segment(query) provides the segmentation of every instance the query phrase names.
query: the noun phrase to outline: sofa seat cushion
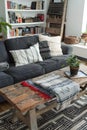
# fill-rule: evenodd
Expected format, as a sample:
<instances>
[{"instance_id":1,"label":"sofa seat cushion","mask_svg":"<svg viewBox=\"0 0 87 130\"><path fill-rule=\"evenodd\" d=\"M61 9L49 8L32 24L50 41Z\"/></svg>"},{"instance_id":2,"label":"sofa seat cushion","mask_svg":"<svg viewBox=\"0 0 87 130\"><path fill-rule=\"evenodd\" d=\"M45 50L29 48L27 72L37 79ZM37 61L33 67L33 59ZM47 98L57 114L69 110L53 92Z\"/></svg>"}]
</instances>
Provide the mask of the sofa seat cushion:
<instances>
[{"instance_id":1,"label":"sofa seat cushion","mask_svg":"<svg viewBox=\"0 0 87 130\"><path fill-rule=\"evenodd\" d=\"M42 61L44 62L42 62L37 63L42 66L45 70L45 74L46 73L57 70L66 66L67 66L66 59L70 56L68 55L62 55L60 56L55 56L49 59Z\"/></svg>"},{"instance_id":2,"label":"sofa seat cushion","mask_svg":"<svg viewBox=\"0 0 87 130\"><path fill-rule=\"evenodd\" d=\"M16 67L11 67L5 72L11 75L14 79L15 84L16 83L27 79L33 78L40 75L44 74L45 72L42 66L41 66L37 64L32 63L30 64L25 65Z\"/></svg>"},{"instance_id":3,"label":"sofa seat cushion","mask_svg":"<svg viewBox=\"0 0 87 130\"><path fill-rule=\"evenodd\" d=\"M38 38L39 37L35 35L33 36L27 36L15 38L7 39L4 41L5 45L9 55L9 61L10 63L14 63L14 60L12 56L9 51L13 50L26 49L35 44L40 41L38 39Z\"/></svg>"},{"instance_id":4,"label":"sofa seat cushion","mask_svg":"<svg viewBox=\"0 0 87 130\"><path fill-rule=\"evenodd\" d=\"M37 63L42 66L45 70L45 74L46 73L59 69L57 67L57 61L50 59L46 59L48 60L45 60L42 62Z\"/></svg>"},{"instance_id":5,"label":"sofa seat cushion","mask_svg":"<svg viewBox=\"0 0 87 130\"><path fill-rule=\"evenodd\" d=\"M59 56L55 56L51 58L53 60L57 62L57 68L60 69L67 66L68 65L66 61L67 59L70 55L63 55Z\"/></svg>"},{"instance_id":6,"label":"sofa seat cushion","mask_svg":"<svg viewBox=\"0 0 87 130\"><path fill-rule=\"evenodd\" d=\"M12 77L4 72L0 72L0 88L8 86L14 84L14 81Z\"/></svg>"}]
</instances>

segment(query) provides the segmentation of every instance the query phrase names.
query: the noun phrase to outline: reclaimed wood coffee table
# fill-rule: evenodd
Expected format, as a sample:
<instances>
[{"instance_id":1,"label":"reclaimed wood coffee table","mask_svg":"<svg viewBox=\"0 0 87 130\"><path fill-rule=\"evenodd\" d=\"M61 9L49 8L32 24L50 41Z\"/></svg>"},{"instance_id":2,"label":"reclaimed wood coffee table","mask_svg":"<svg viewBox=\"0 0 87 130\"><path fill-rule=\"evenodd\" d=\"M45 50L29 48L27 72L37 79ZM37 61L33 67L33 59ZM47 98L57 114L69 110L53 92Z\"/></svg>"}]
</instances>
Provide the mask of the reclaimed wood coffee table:
<instances>
[{"instance_id":1,"label":"reclaimed wood coffee table","mask_svg":"<svg viewBox=\"0 0 87 130\"><path fill-rule=\"evenodd\" d=\"M38 130L37 123L37 116L43 113L44 112L48 111L48 110L57 106L58 105L57 102L56 98L50 100L50 101L45 99L41 97L35 92L26 87L24 87L19 83L14 85L13 85L5 87L5 88L0 89L0 93L7 101L11 103L15 111L14 110L14 115L18 115L16 116L22 120L22 121L28 125L29 129L30 130ZM65 76L64 73L64 71L68 70L70 68L66 67L65 68L58 70L52 72L38 77L31 80L35 80L34 81L41 78L46 76L47 75L52 75L50 74L55 73L59 75L59 74L63 76ZM79 84L80 86L84 85L83 86L87 84L87 77L83 77L81 78L71 79L73 80ZM36 111L36 107L41 104L48 102L52 101L47 107L40 110ZM87 72L87 66L82 64L81 63L80 70L81 70L85 72L86 74Z\"/></svg>"},{"instance_id":2,"label":"reclaimed wood coffee table","mask_svg":"<svg viewBox=\"0 0 87 130\"><path fill-rule=\"evenodd\" d=\"M35 108L38 106L38 105L46 103L48 100L49 99L45 99L39 96L38 93L35 92L31 90L27 87L23 87L20 83L13 85L5 87L5 88L0 89L0 93L11 105L12 103L14 114L13 112L13 117L14 119L12 120L17 120L17 118L15 117L17 117L25 123L29 128L29 130L38 130L37 123L37 116L44 112L45 112L52 108L57 106L57 103L55 98L53 99L52 100L52 104L49 105L49 106L38 111L37 112Z\"/></svg>"}]
</instances>

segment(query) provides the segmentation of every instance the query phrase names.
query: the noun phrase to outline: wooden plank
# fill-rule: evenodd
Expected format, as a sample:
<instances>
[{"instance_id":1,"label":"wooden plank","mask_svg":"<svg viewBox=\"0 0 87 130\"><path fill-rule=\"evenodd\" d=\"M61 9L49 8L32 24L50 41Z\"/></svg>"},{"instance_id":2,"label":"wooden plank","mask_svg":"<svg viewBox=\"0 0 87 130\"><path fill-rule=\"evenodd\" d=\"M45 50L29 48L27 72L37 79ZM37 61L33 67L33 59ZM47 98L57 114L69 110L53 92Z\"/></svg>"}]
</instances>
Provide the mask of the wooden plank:
<instances>
[{"instance_id":1,"label":"wooden plank","mask_svg":"<svg viewBox=\"0 0 87 130\"><path fill-rule=\"evenodd\" d=\"M63 37L63 33L65 21L66 13L68 0L64 0L64 6L62 19L61 30L60 34L61 38Z\"/></svg>"},{"instance_id":2,"label":"wooden plank","mask_svg":"<svg viewBox=\"0 0 87 130\"><path fill-rule=\"evenodd\" d=\"M1 90L0 88L0 94L7 100L15 107L19 110L23 112L29 110L34 107L35 107L41 103L47 102L46 101L46 100L42 98L38 95L39 94L35 92L26 87L23 87L19 84L15 84L17 85L12 85L5 88L7 89L2 88Z\"/></svg>"},{"instance_id":3,"label":"wooden plank","mask_svg":"<svg viewBox=\"0 0 87 130\"><path fill-rule=\"evenodd\" d=\"M30 122L29 121L30 125L30 130L38 130L37 125L37 119L35 109L31 109L33 110L30 110L28 114L29 114L29 120Z\"/></svg>"}]
</instances>

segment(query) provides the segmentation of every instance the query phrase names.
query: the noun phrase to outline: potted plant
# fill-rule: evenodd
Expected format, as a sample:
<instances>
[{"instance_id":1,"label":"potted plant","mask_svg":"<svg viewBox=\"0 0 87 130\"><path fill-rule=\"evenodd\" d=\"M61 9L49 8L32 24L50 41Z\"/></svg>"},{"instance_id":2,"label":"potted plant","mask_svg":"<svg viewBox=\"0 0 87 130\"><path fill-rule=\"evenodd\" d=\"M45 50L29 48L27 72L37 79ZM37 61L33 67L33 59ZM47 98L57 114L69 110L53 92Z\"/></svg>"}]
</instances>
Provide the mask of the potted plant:
<instances>
[{"instance_id":1,"label":"potted plant","mask_svg":"<svg viewBox=\"0 0 87 130\"><path fill-rule=\"evenodd\" d=\"M67 62L70 67L70 75L73 76L77 74L79 69L80 61L75 55L71 55L67 60Z\"/></svg>"},{"instance_id":2,"label":"potted plant","mask_svg":"<svg viewBox=\"0 0 87 130\"><path fill-rule=\"evenodd\" d=\"M11 25L9 23L5 22L5 21L1 16L0 18L0 38L3 38L3 34L6 34L7 32L7 27L6 29L7 25L10 29L11 27Z\"/></svg>"}]
</instances>

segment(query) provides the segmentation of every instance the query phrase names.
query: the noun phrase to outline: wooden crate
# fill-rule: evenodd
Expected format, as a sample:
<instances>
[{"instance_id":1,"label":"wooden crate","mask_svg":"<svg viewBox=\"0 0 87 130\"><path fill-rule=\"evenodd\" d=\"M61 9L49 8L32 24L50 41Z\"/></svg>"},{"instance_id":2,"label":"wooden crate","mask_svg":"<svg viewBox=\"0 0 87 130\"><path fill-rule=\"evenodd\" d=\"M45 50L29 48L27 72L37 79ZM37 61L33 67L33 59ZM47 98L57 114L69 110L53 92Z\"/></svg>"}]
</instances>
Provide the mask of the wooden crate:
<instances>
[{"instance_id":1,"label":"wooden crate","mask_svg":"<svg viewBox=\"0 0 87 130\"><path fill-rule=\"evenodd\" d=\"M46 28L46 32L50 33L51 34L57 35L60 34L60 28Z\"/></svg>"},{"instance_id":2,"label":"wooden crate","mask_svg":"<svg viewBox=\"0 0 87 130\"><path fill-rule=\"evenodd\" d=\"M55 16L53 17L49 17L47 18L47 22L52 23L54 23L61 24L62 20L63 19Z\"/></svg>"}]
</instances>

